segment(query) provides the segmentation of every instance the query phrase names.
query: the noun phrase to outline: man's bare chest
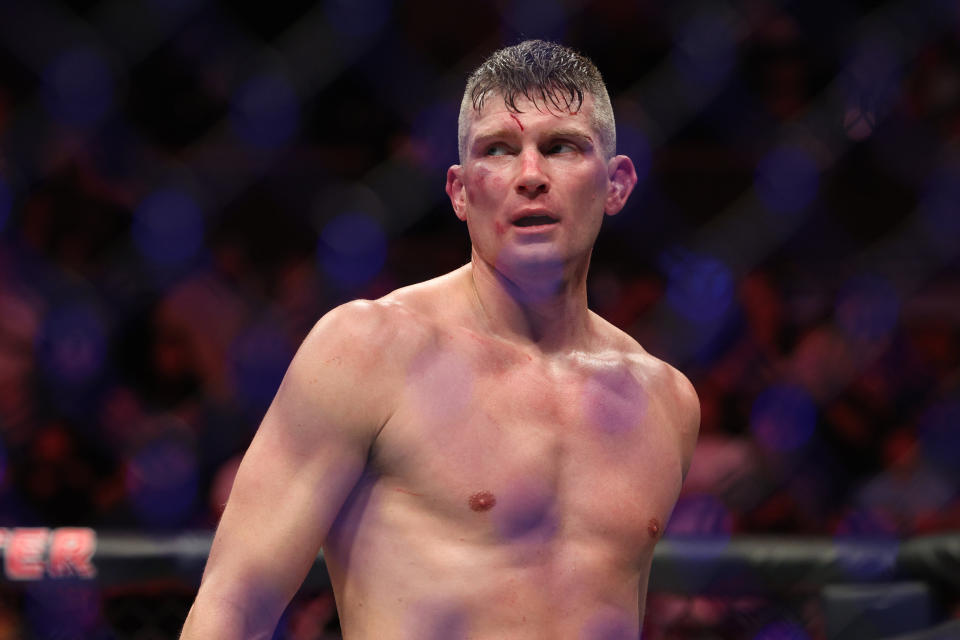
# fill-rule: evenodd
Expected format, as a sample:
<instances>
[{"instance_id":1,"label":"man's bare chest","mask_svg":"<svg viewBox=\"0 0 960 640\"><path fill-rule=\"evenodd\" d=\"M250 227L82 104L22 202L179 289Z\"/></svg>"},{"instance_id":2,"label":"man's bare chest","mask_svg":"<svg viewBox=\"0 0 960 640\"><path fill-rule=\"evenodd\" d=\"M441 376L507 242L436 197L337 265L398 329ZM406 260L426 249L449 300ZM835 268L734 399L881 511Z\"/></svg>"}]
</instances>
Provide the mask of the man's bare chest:
<instances>
[{"instance_id":1,"label":"man's bare chest","mask_svg":"<svg viewBox=\"0 0 960 640\"><path fill-rule=\"evenodd\" d=\"M515 352L487 353L449 348L430 353L410 368L398 409L380 434L373 461L385 487L416 500L438 518L501 542L543 542L563 538L602 538L611 542L637 545L637 538L654 540L660 535L681 484L681 458L668 413L659 398L623 362L582 359L561 363L545 363Z\"/></svg>"}]
</instances>

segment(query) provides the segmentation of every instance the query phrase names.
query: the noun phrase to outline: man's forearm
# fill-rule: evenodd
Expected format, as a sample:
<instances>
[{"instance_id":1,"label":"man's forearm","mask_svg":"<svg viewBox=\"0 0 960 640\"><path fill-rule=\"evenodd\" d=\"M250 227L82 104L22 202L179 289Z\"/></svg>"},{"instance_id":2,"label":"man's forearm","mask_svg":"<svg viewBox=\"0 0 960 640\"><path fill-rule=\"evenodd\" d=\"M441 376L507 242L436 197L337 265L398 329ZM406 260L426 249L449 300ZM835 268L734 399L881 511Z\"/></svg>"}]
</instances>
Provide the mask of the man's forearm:
<instances>
[{"instance_id":1,"label":"man's forearm","mask_svg":"<svg viewBox=\"0 0 960 640\"><path fill-rule=\"evenodd\" d=\"M229 599L206 596L200 593L189 612L179 640L269 640L273 636L275 624L265 620L249 607L242 606Z\"/></svg>"}]
</instances>

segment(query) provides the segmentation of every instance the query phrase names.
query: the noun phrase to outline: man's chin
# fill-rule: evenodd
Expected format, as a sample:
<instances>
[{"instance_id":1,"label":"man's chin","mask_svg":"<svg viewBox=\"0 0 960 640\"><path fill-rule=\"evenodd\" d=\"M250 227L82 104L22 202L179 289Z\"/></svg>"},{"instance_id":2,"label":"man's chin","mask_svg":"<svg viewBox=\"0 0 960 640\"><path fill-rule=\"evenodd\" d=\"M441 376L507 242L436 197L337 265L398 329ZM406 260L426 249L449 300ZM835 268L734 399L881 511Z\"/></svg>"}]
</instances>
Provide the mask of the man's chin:
<instances>
[{"instance_id":1,"label":"man's chin","mask_svg":"<svg viewBox=\"0 0 960 640\"><path fill-rule=\"evenodd\" d=\"M497 271L514 284L522 288L535 298L546 297L555 294L563 281L565 276L567 261L554 251L529 251L525 250L513 251L504 250L500 254L494 264Z\"/></svg>"},{"instance_id":2,"label":"man's chin","mask_svg":"<svg viewBox=\"0 0 960 640\"><path fill-rule=\"evenodd\" d=\"M522 246L505 248L498 254L495 264L499 271L514 273L518 275L552 277L562 272L567 259L552 247L539 246L539 247Z\"/></svg>"}]
</instances>

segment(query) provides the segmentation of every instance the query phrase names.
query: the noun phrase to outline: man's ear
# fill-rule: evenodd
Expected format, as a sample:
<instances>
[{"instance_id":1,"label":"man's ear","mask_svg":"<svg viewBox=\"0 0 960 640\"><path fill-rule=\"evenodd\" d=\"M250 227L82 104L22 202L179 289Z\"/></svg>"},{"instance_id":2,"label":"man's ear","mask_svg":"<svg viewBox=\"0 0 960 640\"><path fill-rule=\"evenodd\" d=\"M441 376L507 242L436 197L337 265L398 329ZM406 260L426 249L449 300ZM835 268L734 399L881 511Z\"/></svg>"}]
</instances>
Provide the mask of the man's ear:
<instances>
[{"instance_id":1,"label":"man's ear","mask_svg":"<svg viewBox=\"0 0 960 640\"><path fill-rule=\"evenodd\" d=\"M635 168L630 158L624 155L619 155L610 159L608 163L608 173L609 179L607 196L605 202L604 210L607 215L615 215L623 209L638 180Z\"/></svg>"},{"instance_id":2,"label":"man's ear","mask_svg":"<svg viewBox=\"0 0 960 640\"><path fill-rule=\"evenodd\" d=\"M452 165L447 172L445 189L453 207L455 213L460 220L465 220L466 216L466 201L465 188L461 178L463 169L461 165Z\"/></svg>"}]
</instances>

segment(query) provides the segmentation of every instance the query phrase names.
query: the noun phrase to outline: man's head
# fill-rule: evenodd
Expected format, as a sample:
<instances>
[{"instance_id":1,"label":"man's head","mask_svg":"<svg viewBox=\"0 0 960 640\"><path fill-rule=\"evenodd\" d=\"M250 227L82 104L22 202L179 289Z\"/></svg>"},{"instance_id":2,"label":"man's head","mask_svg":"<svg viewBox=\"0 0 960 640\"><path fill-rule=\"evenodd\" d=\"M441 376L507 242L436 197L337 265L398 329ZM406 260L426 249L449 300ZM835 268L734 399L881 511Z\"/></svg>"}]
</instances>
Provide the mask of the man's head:
<instances>
[{"instance_id":1,"label":"man's head","mask_svg":"<svg viewBox=\"0 0 960 640\"><path fill-rule=\"evenodd\" d=\"M502 98L509 111L520 112L515 103L521 96L539 108L553 112L569 113L578 111L583 103L585 93L594 97L593 125L600 137L600 145L606 158L615 156L616 138L614 117L609 97L600 73L594 64L586 57L564 46L540 40L528 40L513 46L496 51L469 77L461 104L458 126L458 142L460 161L464 160L470 121L480 111L488 98Z\"/></svg>"},{"instance_id":2,"label":"man's head","mask_svg":"<svg viewBox=\"0 0 960 640\"><path fill-rule=\"evenodd\" d=\"M496 52L469 78L460 113L460 164L448 168L446 190L457 217L466 222L471 238L474 262L488 265L515 282L521 279L553 287L546 280L585 277L592 248L605 215L616 215L624 206L637 180L634 166L628 157L614 154L615 141L613 115L600 74L591 62L565 47L540 41L530 41Z\"/></svg>"}]
</instances>

